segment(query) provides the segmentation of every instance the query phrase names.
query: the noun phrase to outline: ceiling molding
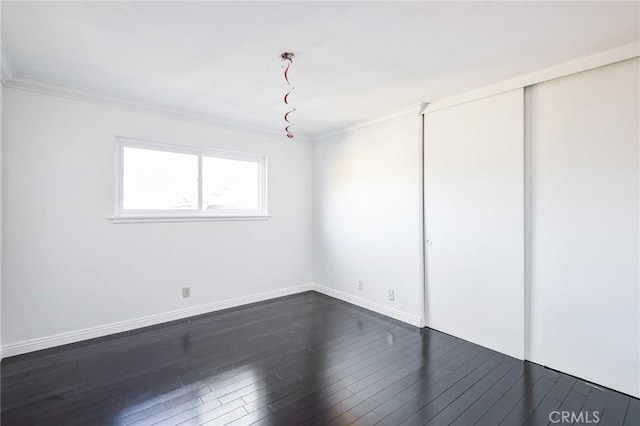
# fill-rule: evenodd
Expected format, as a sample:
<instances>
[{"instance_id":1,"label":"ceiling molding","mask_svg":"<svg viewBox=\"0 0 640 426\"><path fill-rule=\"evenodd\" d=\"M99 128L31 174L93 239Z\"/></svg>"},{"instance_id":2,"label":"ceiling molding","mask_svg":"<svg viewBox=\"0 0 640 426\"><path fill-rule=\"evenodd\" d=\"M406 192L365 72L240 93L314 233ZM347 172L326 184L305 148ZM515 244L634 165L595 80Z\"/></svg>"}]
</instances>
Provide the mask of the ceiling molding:
<instances>
[{"instance_id":1,"label":"ceiling molding","mask_svg":"<svg viewBox=\"0 0 640 426\"><path fill-rule=\"evenodd\" d=\"M197 123L242 133L269 137L288 142L293 140L287 138L284 132L257 126L253 124L232 119L170 108L131 100L105 94L79 87L27 76L16 72L4 47L2 53L2 83L5 87L34 92L112 107L132 111L161 116L168 118ZM314 139L297 135L292 142L306 144L314 144Z\"/></svg>"},{"instance_id":2,"label":"ceiling molding","mask_svg":"<svg viewBox=\"0 0 640 426\"><path fill-rule=\"evenodd\" d=\"M640 42L635 42L621 47L556 65L494 84L438 100L430 103L423 113L429 113L502 93L581 72L630 59L640 57Z\"/></svg>"},{"instance_id":3,"label":"ceiling molding","mask_svg":"<svg viewBox=\"0 0 640 426\"><path fill-rule=\"evenodd\" d=\"M409 106L390 114L389 114L351 126L347 128L325 134L314 139L316 144L321 143L329 142L342 137L355 133L369 130L392 123L421 115L429 104L425 102L421 102Z\"/></svg>"},{"instance_id":4,"label":"ceiling molding","mask_svg":"<svg viewBox=\"0 0 640 426\"><path fill-rule=\"evenodd\" d=\"M162 116L168 118L197 123L233 131L275 138L282 141L290 142L281 131L256 126L250 123L227 118L192 112L179 110L109 95L92 90L24 75L16 72L8 54L3 46L2 51L2 84L6 87L86 102L103 105L115 108ZM351 133L368 130L408 118L418 116L424 112L428 104L422 102L411 105L393 113L360 123L350 127L316 137L296 136L292 142L310 145L329 141Z\"/></svg>"},{"instance_id":5,"label":"ceiling molding","mask_svg":"<svg viewBox=\"0 0 640 426\"><path fill-rule=\"evenodd\" d=\"M411 117L431 112L523 87L640 56L640 43L636 42L614 49L554 66L488 86L445 98L429 103L423 102L411 105L395 112L336 131L323 134L318 137L296 136L293 142L305 144L312 144L328 142L353 133L372 129ZM10 88L29 91L97 104L211 126L237 132L274 138L282 141L291 142L283 132L249 123L223 117L199 113L116 97L88 89L23 75L17 72L3 44L1 50L1 80L3 85Z\"/></svg>"},{"instance_id":6,"label":"ceiling molding","mask_svg":"<svg viewBox=\"0 0 640 426\"><path fill-rule=\"evenodd\" d=\"M16 74L14 66L8 54L6 49L3 44L0 44L1 56L0 79L2 83L6 86L8 81L14 80Z\"/></svg>"}]
</instances>

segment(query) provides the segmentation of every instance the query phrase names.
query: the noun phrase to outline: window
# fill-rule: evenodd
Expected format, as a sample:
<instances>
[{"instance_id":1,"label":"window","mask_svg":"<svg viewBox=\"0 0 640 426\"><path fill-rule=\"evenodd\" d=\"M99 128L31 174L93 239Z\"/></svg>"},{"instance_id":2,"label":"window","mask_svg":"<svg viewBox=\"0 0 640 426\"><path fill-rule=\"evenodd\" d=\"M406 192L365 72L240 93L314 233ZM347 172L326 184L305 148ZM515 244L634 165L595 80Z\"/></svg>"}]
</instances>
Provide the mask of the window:
<instances>
[{"instance_id":1,"label":"window","mask_svg":"<svg viewBox=\"0 0 640 426\"><path fill-rule=\"evenodd\" d=\"M118 137L117 142L116 204L114 222L210 220L255 219L267 218L266 207L266 158L260 155L142 141Z\"/></svg>"}]
</instances>

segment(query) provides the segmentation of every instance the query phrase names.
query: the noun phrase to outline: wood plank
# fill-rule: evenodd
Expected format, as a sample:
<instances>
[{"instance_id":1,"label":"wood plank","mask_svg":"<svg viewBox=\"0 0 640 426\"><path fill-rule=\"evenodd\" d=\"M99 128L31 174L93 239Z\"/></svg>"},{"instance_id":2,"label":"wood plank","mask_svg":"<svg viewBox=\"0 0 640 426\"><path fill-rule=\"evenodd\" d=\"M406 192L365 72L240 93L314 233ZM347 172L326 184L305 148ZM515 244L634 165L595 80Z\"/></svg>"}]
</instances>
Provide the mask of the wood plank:
<instances>
[{"instance_id":1,"label":"wood plank","mask_svg":"<svg viewBox=\"0 0 640 426\"><path fill-rule=\"evenodd\" d=\"M2 422L8 425L72 426L81 424L140 425L208 424L259 425L287 424L382 425L416 424L493 425L513 420L534 425L543 421L552 408L602 412L604 424L627 426L638 424L640 401L607 389L594 387L582 380L534 364L523 362L434 330L418 329L326 296L309 292L208 314L2 360Z\"/></svg>"}]
</instances>

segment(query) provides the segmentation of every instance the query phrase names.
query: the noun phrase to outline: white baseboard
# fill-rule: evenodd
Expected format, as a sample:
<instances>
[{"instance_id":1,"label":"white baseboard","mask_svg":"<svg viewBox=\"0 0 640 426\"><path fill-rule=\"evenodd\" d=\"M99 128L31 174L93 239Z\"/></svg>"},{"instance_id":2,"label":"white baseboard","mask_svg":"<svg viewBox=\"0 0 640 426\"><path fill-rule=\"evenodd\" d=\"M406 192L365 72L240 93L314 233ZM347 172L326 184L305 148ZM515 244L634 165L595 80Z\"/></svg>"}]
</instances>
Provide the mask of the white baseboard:
<instances>
[{"instance_id":1,"label":"white baseboard","mask_svg":"<svg viewBox=\"0 0 640 426\"><path fill-rule=\"evenodd\" d=\"M189 317L253 303L308 291L315 291L409 324L418 327L422 326L420 317L416 316L333 289L316 283L307 283L300 285L236 298L139 318L44 337L26 340L2 346L0 353L2 357L8 357L104 336Z\"/></svg>"},{"instance_id":2,"label":"white baseboard","mask_svg":"<svg viewBox=\"0 0 640 426\"><path fill-rule=\"evenodd\" d=\"M15 343L4 345L1 352L3 357L8 357L44 349L108 335L171 321L239 306L312 290L314 289L314 283L307 283L301 285L245 296L207 304L139 318L109 324L101 326L88 328L71 332L57 334L41 338L26 340Z\"/></svg>"},{"instance_id":3,"label":"white baseboard","mask_svg":"<svg viewBox=\"0 0 640 426\"><path fill-rule=\"evenodd\" d=\"M327 287L317 283L313 283L313 290L315 291L372 311L395 319L409 324L416 327L421 327L421 318L418 316L411 315L399 310L388 307L356 296Z\"/></svg>"}]
</instances>

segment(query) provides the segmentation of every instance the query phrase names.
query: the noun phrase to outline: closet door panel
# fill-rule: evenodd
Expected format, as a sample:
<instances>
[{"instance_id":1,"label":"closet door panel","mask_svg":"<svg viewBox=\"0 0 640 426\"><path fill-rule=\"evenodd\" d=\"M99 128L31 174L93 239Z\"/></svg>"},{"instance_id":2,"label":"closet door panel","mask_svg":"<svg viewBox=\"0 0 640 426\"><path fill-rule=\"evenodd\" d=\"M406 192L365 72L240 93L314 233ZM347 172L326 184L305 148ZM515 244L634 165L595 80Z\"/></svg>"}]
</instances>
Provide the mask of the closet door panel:
<instances>
[{"instance_id":1,"label":"closet door panel","mask_svg":"<svg viewBox=\"0 0 640 426\"><path fill-rule=\"evenodd\" d=\"M524 261L523 90L519 89L425 114L425 178L426 288L427 326L519 358L524 359Z\"/></svg>"},{"instance_id":2,"label":"closet door panel","mask_svg":"<svg viewBox=\"0 0 640 426\"><path fill-rule=\"evenodd\" d=\"M636 396L640 395L640 357L639 230L640 212L639 205L640 71L637 59L607 66L539 84L531 88L530 112L531 124L531 275L529 306L530 314L528 359Z\"/></svg>"}]
</instances>

